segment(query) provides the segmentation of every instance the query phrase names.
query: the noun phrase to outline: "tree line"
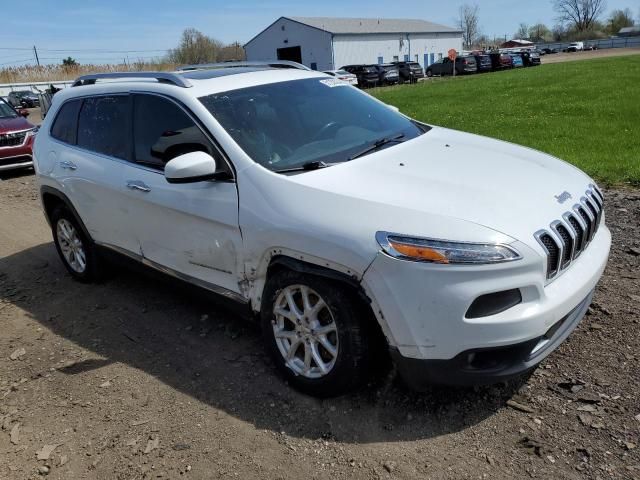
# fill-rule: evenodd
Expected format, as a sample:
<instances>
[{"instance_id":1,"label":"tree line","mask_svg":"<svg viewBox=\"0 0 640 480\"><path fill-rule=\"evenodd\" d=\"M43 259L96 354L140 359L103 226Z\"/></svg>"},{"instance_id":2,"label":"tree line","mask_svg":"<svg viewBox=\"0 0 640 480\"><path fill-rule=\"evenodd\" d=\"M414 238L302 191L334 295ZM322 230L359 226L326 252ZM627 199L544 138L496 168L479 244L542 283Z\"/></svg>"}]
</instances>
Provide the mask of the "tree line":
<instances>
[{"instance_id":1,"label":"tree line","mask_svg":"<svg viewBox=\"0 0 640 480\"><path fill-rule=\"evenodd\" d=\"M534 42L571 41L590 39L604 38L618 34L621 28L634 26L633 12L628 8L612 10L605 18L605 0L551 0L551 6L557 15L556 24L550 27L542 23L532 25L521 23L517 31L513 33L513 38L528 40ZM475 4L466 4L460 7L457 25L463 33L464 48L482 47L492 45L495 41L481 34L479 24L479 6Z\"/></svg>"}]
</instances>

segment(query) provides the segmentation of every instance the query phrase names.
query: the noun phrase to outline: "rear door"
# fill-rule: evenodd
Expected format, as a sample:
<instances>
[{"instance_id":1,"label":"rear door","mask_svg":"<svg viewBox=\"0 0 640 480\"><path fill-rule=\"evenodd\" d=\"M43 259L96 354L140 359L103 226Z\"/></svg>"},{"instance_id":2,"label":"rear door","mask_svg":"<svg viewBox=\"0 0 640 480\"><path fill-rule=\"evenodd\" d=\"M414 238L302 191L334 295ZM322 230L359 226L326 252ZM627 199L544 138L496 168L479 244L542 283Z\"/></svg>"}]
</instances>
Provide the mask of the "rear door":
<instances>
[{"instance_id":1,"label":"rear door","mask_svg":"<svg viewBox=\"0 0 640 480\"><path fill-rule=\"evenodd\" d=\"M60 183L94 240L100 243L122 248L131 248L126 242L126 228L120 207L121 181L125 161L129 158L130 146L129 126L130 116L130 100L128 94L99 96L76 99L65 102L60 109L52 126L51 133L53 141L47 154L47 164L51 170L50 174Z\"/></svg>"},{"instance_id":2,"label":"rear door","mask_svg":"<svg viewBox=\"0 0 640 480\"><path fill-rule=\"evenodd\" d=\"M166 272L191 281L199 280L201 285L214 290L213 286L222 287L221 293L240 292L238 282L242 272L242 244L238 220L238 195L230 165L194 116L179 103L166 97L153 94L138 93L133 95L133 131L134 145L131 163L125 166L123 181L125 210L144 259L156 267L162 267ZM176 156L194 151L205 151L214 157L218 166L219 180L179 184L169 184L163 174L166 163Z\"/></svg>"}]
</instances>

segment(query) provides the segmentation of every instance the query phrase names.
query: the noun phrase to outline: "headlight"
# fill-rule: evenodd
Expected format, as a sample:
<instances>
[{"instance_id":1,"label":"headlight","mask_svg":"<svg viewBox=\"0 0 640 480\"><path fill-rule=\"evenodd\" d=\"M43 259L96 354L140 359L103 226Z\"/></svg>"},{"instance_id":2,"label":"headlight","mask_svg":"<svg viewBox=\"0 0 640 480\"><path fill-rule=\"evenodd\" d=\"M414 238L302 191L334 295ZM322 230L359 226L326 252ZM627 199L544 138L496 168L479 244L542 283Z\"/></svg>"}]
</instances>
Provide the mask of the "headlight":
<instances>
[{"instance_id":1,"label":"headlight","mask_svg":"<svg viewBox=\"0 0 640 480\"><path fill-rule=\"evenodd\" d=\"M39 130L40 127L38 126L35 127L27 131L27 136L35 136Z\"/></svg>"},{"instance_id":2,"label":"headlight","mask_svg":"<svg viewBox=\"0 0 640 480\"><path fill-rule=\"evenodd\" d=\"M382 248L384 252L394 257L406 260L444 264L488 264L506 262L520 259L521 255L512 247L502 244L493 244L449 241L445 240L413 237L387 232L376 232L376 239Z\"/></svg>"}]
</instances>

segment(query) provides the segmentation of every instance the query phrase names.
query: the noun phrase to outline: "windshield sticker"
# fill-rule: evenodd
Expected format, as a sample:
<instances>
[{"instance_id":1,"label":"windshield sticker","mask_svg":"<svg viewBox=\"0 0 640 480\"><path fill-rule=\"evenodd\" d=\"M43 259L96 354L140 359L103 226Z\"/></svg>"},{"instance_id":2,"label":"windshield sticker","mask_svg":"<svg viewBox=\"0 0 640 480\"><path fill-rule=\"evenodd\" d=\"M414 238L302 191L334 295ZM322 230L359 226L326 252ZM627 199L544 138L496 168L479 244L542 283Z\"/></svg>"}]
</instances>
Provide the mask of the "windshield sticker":
<instances>
[{"instance_id":1,"label":"windshield sticker","mask_svg":"<svg viewBox=\"0 0 640 480\"><path fill-rule=\"evenodd\" d=\"M329 87L348 86L349 86L349 84L338 79L331 78L329 79L323 79L319 82Z\"/></svg>"}]
</instances>

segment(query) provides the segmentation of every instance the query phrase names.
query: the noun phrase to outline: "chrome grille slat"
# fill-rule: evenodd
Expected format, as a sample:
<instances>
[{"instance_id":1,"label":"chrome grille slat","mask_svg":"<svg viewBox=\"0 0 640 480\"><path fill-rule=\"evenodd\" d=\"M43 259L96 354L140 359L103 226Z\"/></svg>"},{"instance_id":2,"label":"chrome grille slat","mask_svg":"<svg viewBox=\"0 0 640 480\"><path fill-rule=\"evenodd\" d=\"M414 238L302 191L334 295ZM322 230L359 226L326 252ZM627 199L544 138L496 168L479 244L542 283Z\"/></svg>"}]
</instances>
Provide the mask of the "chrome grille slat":
<instances>
[{"instance_id":1,"label":"chrome grille slat","mask_svg":"<svg viewBox=\"0 0 640 480\"><path fill-rule=\"evenodd\" d=\"M556 220L550 223L548 228L537 231L534 236L545 252L547 259L546 274L547 280L551 280L567 268L586 249L597 233L604 211L604 198L595 185L590 185L582 198L568 211L563 214L561 220Z\"/></svg>"}]
</instances>

